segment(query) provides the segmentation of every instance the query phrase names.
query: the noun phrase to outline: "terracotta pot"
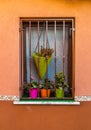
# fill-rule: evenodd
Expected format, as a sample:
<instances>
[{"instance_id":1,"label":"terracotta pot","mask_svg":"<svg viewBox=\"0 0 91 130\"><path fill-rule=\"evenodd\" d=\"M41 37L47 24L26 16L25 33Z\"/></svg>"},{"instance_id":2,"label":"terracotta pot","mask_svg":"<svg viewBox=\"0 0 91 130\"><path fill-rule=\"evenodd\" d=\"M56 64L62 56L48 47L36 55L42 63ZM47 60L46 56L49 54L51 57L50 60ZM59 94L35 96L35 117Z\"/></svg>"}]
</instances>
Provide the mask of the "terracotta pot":
<instances>
[{"instance_id":1,"label":"terracotta pot","mask_svg":"<svg viewBox=\"0 0 91 130\"><path fill-rule=\"evenodd\" d=\"M50 89L46 90L48 89L41 89L41 97L45 98L46 97L50 97Z\"/></svg>"},{"instance_id":2,"label":"terracotta pot","mask_svg":"<svg viewBox=\"0 0 91 130\"><path fill-rule=\"evenodd\" d=\"M32 88L30 89L29 90L29 96L32 98L37 98L38 96L38 88Z\"/></svg>"}]
</instances>

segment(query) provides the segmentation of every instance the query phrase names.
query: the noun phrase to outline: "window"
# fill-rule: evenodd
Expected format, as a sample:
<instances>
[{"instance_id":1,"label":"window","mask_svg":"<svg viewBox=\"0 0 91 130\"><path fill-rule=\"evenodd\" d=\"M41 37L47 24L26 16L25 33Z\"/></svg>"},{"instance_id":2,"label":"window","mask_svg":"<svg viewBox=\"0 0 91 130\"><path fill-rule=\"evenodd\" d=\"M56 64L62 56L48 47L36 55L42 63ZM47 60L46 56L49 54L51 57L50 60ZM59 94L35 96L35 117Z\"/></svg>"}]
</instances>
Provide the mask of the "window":
<instances>
[{"instance_id":1,"label":"window","mask_svg":"<svg viewBox=\"0 0 91 130\"><path fill-rule=\"evenodd\" d=\"M41 99L45 100L46 99L55 99L53 100L60 99L70 99L74 98L74 73L73 75L74 69L74 18L21 18L20 21L20 54L21 62L20 60L21 66L20 65L21 70L20 73L21 73L20 77L21 85L20 93L21 99L37 99L37 100Z\"/></svg>"}]
</instances>

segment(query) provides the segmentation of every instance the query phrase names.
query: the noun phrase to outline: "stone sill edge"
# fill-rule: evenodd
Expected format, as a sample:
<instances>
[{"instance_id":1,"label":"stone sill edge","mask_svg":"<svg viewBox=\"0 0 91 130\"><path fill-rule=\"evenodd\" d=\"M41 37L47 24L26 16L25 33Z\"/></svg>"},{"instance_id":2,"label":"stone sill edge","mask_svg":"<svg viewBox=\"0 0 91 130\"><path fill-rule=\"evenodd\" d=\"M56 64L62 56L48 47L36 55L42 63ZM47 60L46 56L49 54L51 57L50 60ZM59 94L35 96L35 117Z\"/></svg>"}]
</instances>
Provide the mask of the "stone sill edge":
<instances>
[{"instance_id":1,"label":"stone sill edge","mask_svg":"<svg viewBox=\"0 0 91 130\"><path fill-rule=\"evenodd\" d=\"M64 101L57 102L55 101L56 102L50 101L13 101L13 104L20 105L28 104L33 105L80 105L80 102L78 101L71 101L73 102L69 101L71 102L67 101L62 102Z\"/></svg>"}]
</instances>

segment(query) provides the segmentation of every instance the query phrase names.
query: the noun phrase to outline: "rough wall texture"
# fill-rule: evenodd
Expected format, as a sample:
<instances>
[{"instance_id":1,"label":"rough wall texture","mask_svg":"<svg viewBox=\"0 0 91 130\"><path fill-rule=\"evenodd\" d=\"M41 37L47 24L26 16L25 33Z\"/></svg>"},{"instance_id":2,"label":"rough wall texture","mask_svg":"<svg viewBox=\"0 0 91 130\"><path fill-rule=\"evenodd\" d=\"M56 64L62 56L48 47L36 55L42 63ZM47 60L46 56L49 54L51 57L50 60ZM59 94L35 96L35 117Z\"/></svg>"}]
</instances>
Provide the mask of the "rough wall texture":
<instances>
[{"instance_id":1,"label":"rough wall texture","mask_svg":"<svg viewBox=\"0 0 91 130\"><path fill-rule=\"evenodd\" d=\"M76 28L75 41L75 89L76 87L75 95L90 95L91 93L91 86L90 88L91 82L90 78L91 74L91 49L90 51L91 45L91 28L91 16L90 18L91 12L91 1L89 0L0 0L0 95L19 95L19 17L70 17L74 17L76 18L76 22L75 24Z\"/></svg>"}]
</instances>

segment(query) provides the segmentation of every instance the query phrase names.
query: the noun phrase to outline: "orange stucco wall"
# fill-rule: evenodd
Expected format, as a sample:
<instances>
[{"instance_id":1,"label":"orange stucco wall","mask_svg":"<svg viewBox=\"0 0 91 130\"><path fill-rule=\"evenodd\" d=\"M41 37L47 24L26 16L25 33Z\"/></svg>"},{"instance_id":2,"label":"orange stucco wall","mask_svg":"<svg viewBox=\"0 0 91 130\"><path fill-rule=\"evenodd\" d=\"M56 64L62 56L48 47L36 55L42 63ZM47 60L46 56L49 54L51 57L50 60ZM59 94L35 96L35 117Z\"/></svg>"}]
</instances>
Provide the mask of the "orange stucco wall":
<instances>
[{"instance_id":1,"label":"orange stucco wall","mask_svg":"<svg viewBox=\"0 0 91 130\"><path fill-rule=\"evenodd\" d=\"M21 106L13 105L12 102L8 102L9 101L5 102L0 102L0 130L91 130L91 102L83 102L82 101L81 106L35 106L23 105ZM89 119L88 117L89 114Z\"/></svg>"},{"instance_id":2,"label":"orange stucco wall","mask_svg":"<svg viewBox=\"0 0 91 130\"><path fill-rule=\"evenodd\" d=\"M76 96L83 95L90 95L91 93L91 78L90 80L91 74L91 28L91 1L89 0L0 0L0 95L19 95L19 17L74 17L76 18L76 22L75 24L76 28L75 39L75 94Z\"/></svg>"}]
</instances>

